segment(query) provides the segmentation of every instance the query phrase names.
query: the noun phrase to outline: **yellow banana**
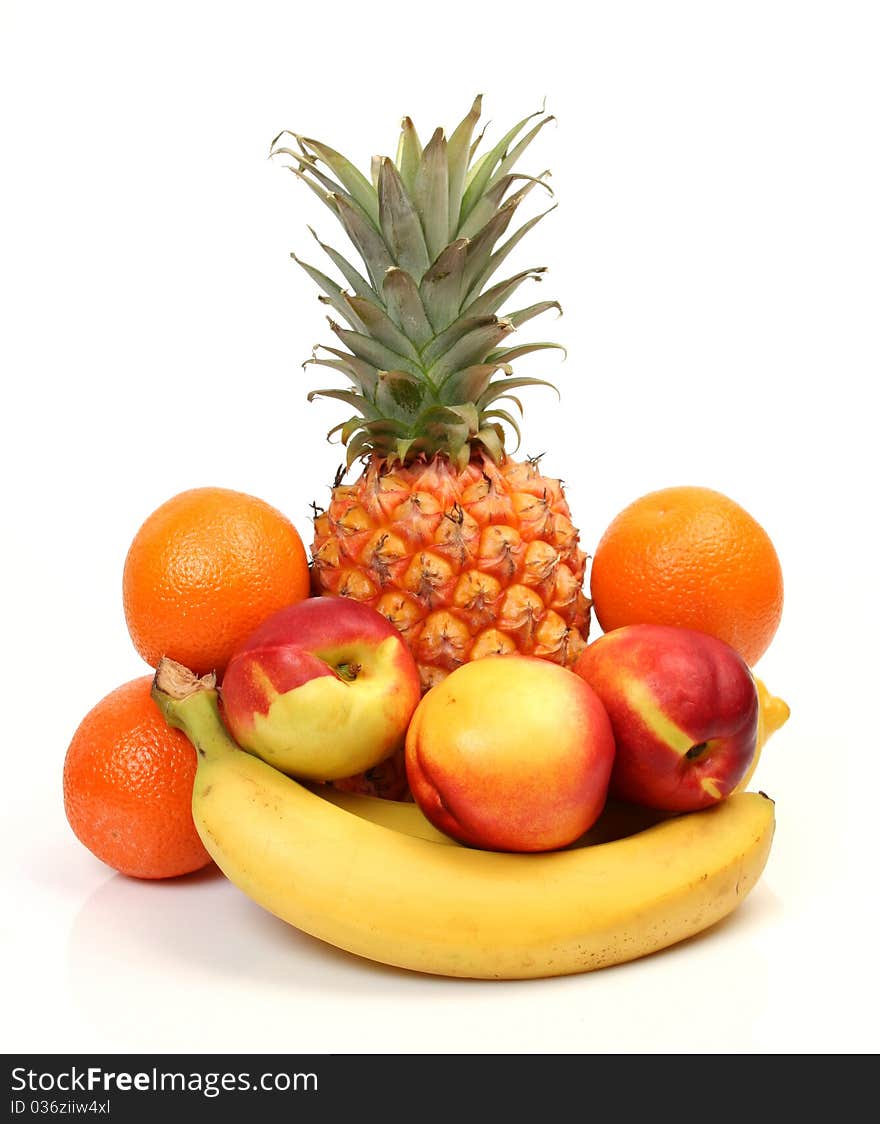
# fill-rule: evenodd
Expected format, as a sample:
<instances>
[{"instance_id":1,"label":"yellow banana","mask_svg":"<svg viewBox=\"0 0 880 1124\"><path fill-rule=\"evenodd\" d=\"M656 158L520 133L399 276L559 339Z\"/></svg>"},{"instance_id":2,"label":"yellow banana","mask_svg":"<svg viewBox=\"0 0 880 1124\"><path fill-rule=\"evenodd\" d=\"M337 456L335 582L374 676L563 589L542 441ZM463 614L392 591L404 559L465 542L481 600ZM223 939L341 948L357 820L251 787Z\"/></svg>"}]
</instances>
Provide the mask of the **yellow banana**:
<instances>
[{"instance_id":1,"label":"yellow banana","mask_svg":"<svg viewBox=\"0 0 880 1124\"><path fill-rule=\"evenodd\" d=\"M391 800L371 795L339 790L328 784L307 785L307 787L323 799L344 810L376 824L413 837L454 846L461 846L457 842L434 827L414 802Z\"/></svg>"},{"instance_id":2,"label":"yellow banana","mask_svg":"<svg viewBox=\"0 0 880 1124\"><path fill-rule=\"evenodd\" d=\"M309 785L310 790L337 806L371 822L414 837L457 847L462 845L433 826L416 803L407 801L394 801L366 794L342 792L329 785ZM599 819L587 833L570 846L574 848L609 842L643 830L669 817L667 813L609 799Z\"/></svg>"},{"instance_id":3,"label":"yellow banana","mask_svg":"<svg viewBox=\"0 0 880 1124\"><path fill-rule=\"evenodd\" d=\"M790 708L785 701L771 693L761 679L754 677L758 693L759 709L756 749L748 769L745 775L734 790L735 793L745 791L753 776L759 762L763 748L770 736L778 730L790 718Z\"/></svg>"},{"instance_id":4,"label":"yellow banana","mask_svg":"<svg viewBox=\"0 0 880 1124\"><path fill-rule=\"evenodd\" d=\"M399 832L348 812L238 748L224 730L211 680L200 680L165 660L157 671L154 696L170 724L185 731L199 751L192 812L202 841L227 877L262 907L313 936L372 960L430 973L477 978L526 978L586 971L645 955L703 930L733 910L757 882L770 850L775 820L772 800L758 793L739 793L711 810L670 818L634 835L609 843L542 854L505 854L445 845Z\"/></svg>"},{"instance_id":5,"label":"yellow banana","mask_svg":"<svg viewBox=\"0 0 880 1124\"><path fill-rule=\"evenodd\" d=\"M337 806L372 822L415 837L455 846L461 845L434 827L415 802L390 800L375 796L338 790L329 784L309 785L310 789ZM612 841L643 830L666 818L664 813L609 799L599 820L574 846L579 847ZM790 715L790 709L784 701L770 693L763 681L756 679L759 701L758 727L755 753L747 773L737 786L736 792L745 791L754 772L767 739L783 725Z\"/></svg>"}]
</instances>

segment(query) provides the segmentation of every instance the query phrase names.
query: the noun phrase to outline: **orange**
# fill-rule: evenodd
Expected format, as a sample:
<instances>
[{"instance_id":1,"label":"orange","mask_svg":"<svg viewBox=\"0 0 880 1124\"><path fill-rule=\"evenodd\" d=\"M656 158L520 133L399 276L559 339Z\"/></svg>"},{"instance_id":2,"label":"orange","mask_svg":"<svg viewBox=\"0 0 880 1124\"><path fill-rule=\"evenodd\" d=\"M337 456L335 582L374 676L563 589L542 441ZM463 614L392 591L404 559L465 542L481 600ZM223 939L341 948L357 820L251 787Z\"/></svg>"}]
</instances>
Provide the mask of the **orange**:
<instances>
[{"instance_id":1,"label":"orange","mask_svg":"<svg viewBox=\"0 0 880 1124\"><path fill-rule=\"evenodd\" d=\"M309 595L310 577L306 552L298 532L288 518L260 498L215 486L184 491L165 502L148 517L135 536L124 564L123 597L125 617L133 643L146 662L155 667L164 654L200 675L213 671L221 675L234 649L270 614Z\"/></svg>"},{"instance_id":2,"label":"orange","mask_svg":"<svg viewBox=\"0 0 880 1124\"><path fill-rule=\"evenodd\" d=\"M594 612L604 632L629 624L650 623L688 627L712 634L735 648L749 665L754 665L768 647L778 629L783 605L783 581L780 560L766 531L742 506L723 494L705 487L683 486L662 489L640 497L618 514L602 535L592 561L590 583Z\"/></svg>"},{"instance_id":3,"label":"orange","mask_svg":"<svg viewBox=\"0 0 880 1124\"><path fill-rule=\"evenodd\" d=\"M103 698L81 721L67 750L63 773L64 808L76 837L98 858L122 874L148 879L169 878L199 870L211 861L195 829L191 811L192 790L196 769L196 751L183 733L169 727L150 695L152 676L146 676L129 681Z\"/></svg>"}]
</instances>

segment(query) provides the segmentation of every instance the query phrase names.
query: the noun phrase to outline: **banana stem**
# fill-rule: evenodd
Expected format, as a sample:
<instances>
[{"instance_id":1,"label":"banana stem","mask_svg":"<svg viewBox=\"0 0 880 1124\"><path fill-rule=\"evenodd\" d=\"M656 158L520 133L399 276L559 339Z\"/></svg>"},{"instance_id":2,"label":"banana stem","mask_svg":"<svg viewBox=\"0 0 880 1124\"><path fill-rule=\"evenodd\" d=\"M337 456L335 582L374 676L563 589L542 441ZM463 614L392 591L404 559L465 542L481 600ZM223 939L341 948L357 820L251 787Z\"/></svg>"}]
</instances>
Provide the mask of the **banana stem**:
<instances>
[{"instance_id":1,"label":"banana stem","mask_svg":"<svg viewBox=\"0 0 880 1124\"><path fill-rule=\"evenodd\" d=\"M152 696L169 725L182 731L192 743L201 758L212 758L231 752L241 752L223 724L219 711L216 678L212 673L200 678L184 666L164 657L158 664L151 691Z\"/></svg>"}]
</instances>

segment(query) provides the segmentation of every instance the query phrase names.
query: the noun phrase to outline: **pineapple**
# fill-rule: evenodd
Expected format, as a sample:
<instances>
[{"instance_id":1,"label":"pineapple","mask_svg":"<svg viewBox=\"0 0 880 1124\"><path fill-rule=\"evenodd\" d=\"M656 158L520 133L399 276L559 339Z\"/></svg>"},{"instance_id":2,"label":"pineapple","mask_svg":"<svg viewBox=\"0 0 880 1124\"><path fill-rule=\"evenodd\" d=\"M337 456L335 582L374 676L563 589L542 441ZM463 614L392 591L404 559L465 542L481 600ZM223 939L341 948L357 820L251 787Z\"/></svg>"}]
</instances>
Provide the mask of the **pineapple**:
<instances>
[{"instance_id":1,"label":"pineapple","mask_svg":"<svg viewBox=\"0 0 880 1124\"><path fill-rule=\"evenodd\" d=\"M346 290L320 270L293 256L322 290L321 300L336 312L329 322L340 346L317 346L309 362L344 374L350 386L311 391L344 403L355 413L335 428L348 453L327 508L315 516L312 567L315 592L352 597L376 608L398 627L414 653L426 691L463 662L492 654L521 652L571 666L585 645L591 607L584 590L585 559L560 482L542 475L537 458L516 461L505 447L507 431L521 437L516 416L499 404L523 386L550 384L539 378L513 376L511 363L522 355L560 345L546 342L510 344L507 338L527 321L559 305L548 299L502 315L498 311L524 281L540 280L544 267L524 270L502 281L492 280L508 254L547 211L527 221L502 242L520 203L536 187L546 188L546 172L536 177L512 171L516 161L551 118L542 111L518 122L486 155L476 156L483 134L472 140L482 110L480 97L449 138L438 128L423 149L411 119L403 120L396 158L374 157L370 180L324 143L291 133L296 148L273 142L272 152L292 158L291 170L335 213L362 260L364 272L327 244L318 243L349 286ZM358 461L362 472L351 484L342 480Z\"/></svg>"}]
</instances>

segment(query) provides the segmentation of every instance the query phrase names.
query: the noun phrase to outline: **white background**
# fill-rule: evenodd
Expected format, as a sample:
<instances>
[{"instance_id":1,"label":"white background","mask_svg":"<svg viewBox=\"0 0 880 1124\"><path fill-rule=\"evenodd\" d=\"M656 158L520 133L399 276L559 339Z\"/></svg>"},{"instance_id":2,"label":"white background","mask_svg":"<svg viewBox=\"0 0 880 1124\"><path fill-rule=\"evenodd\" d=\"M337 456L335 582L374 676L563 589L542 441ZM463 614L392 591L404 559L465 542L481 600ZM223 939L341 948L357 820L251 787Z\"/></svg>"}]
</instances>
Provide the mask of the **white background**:
<instances>
[{"instance_id":1,"label":"white background","mask_svg":"<svg viewBox=\"0 0 880 1124\"><path fill-rule=\"evenodd\" d=\"M382 4L4 2L0 6L2 375L3 809L3 1050L36 1051L876 1052L877 1020L877 456L880 39L876 4L848 2L522 4ZM266 154L271 138L285 126L324 139L367 167L372 153L393 153L400 116L411 113L423 134L456 123L481 91L492 138L543 102L557 118L526 159L527 171L551 167L559 208L528 237L516 262L551 267L540 295L560 299L566 314L523 330L566 343L569 357L528 357L519 369L557 380L563 397L530 391L523 449L563 480L588 552L618 509L645 491L680 482L718 487L762 521L778 548L787 584L783 625L757 672L792 706L792 719L770 744L754 783L776 798L778 827L770 862L757 889L731 919L697 939L642 961L584 976L520 983L453 982L384 968L328 948L273 919L216 874L156 885L118 877L77 843L62 814L61 777L65 749L80 718L111 688L148 670L131 647L121 610L121 566L131 538L146 515L176 492L207 483L253 492L287 512L308 539L310 501L325 502L340 453L323 435L339 417L332 403L308 404L301 362L328 331L309 279L288 259L291 249L316 261L307 222L341 246L331 213Z\"/></svg>"}]
</instances>

